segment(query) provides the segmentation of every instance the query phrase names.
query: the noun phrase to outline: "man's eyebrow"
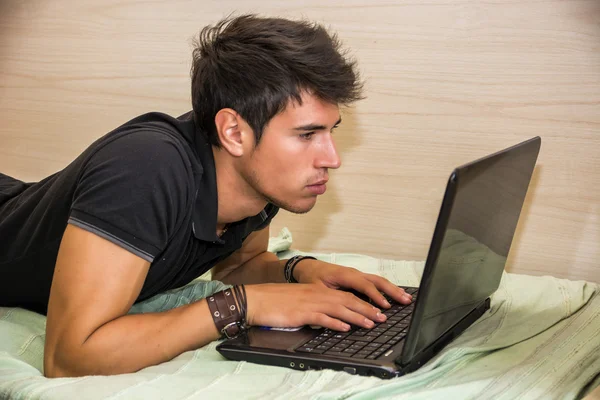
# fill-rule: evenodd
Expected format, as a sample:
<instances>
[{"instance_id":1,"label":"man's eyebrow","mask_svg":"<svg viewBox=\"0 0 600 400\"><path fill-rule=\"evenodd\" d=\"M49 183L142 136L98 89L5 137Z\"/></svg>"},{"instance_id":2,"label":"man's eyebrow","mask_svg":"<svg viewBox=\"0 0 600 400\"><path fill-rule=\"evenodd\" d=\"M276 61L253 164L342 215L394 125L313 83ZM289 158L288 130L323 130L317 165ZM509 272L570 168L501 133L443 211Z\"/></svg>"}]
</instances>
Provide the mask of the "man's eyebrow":
<instances>
[{"instance_id":1,"label":"man's eyebrow","mask_svg":"<svg viewBox=\"0 0 600 400\"><path fill-rule=\"evenodd\" d=\"M293 128L293 130L298 131L308 131L319 130L323 130L327 129L327 127L323 125L315 124L309 124L305 125ZM341 116L336 123L335 122L334 127L340 124L342 120Z\"/></svg>"}]
</instances>

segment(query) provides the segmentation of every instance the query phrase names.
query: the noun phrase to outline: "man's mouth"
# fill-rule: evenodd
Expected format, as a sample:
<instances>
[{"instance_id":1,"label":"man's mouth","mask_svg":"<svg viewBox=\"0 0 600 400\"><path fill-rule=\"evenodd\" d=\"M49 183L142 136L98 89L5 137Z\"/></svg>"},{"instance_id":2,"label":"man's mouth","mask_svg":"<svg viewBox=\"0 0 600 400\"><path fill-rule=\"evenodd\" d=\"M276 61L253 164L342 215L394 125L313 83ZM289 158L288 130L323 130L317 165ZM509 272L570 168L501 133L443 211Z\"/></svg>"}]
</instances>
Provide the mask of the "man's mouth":
<instances>
[{"instance_id":1,"label":"man's mouth","mask_svg":"<svg viewBox=\"0 0 600 400\"><path fill-rule=\"evenodd\" d=\"M307 185L307 189L313 194L317 195L321 195L325 193L326 189L326 184L328 180L324 179L316 182L310 185Z\"/></svg>"}]
</instances>

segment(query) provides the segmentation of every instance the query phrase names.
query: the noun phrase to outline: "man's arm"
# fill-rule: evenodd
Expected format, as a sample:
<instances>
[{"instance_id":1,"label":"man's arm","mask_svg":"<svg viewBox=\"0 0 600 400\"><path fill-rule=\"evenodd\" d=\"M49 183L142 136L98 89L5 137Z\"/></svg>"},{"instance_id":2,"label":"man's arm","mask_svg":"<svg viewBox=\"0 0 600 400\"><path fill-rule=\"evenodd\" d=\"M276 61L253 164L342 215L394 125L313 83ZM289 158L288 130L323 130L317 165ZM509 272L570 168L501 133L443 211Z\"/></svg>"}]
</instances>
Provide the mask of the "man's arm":
<instances>
[{"instance_id":1,"label":"man's arm","mask_svg":"<svg viewBox=\"0 0 600 400\"><path fill-rule=\"evenodd\" d=\"M141 291L149 266L148 262L112 243L96 235L69 224L65 231L59 250L50 296L47 319L44 361L44 374L48 377L73 376L93 374L113 374L133 372L145 367L169 360L185 351L195 349L219 337L205 300L160 313L126 315Z\"/></svg>"},{"instance_id":2,"label":"man's arm","mask_svg":"<svg viewBox=\"0 0 600 400\"><path fill-rule=\"evenodd\" d=\"M269 226L263 229L252 233L244 242L243 247L214 267L212 278L231 285L239 284L276 283L285 282L283 270L286 260L279 260L275 254L267 251L269 238ZM387 308L391 306L380 292L385 292L397 301L407 303L412 300L412 296L386 279L376 275L362 273L353 268L344 267L316 260L307 260L299 263L294 272L294 276L299 282L308 283L319 283L333 289L346 288L353 289L365 294L372 299L381 307Z\"/></svg>"},{"instance_id":3,"label":"man's arm","mask_svg":"<svg viewBox=\"0 0 600 400\"><path fill-rule=\"evenodd\" d=\"M268 251L269 232L270 232L269 226L263 229L250 234L243 243L243 246L226 259L217 264L212 270L212 279L221 281L230 285L241 284L276 283L281 283L285 282L283 269L286 260L279 260L276 255Z\"/></svg>"},{"instance_id":4,"label":"man's arm","mask_svg":"<svg viewBox=\"0 0 600 400\"><path fill-rule=\"evenodd\" d=\"M77 376L92 374L106 375L133 372L171 359L185 351L196 349L219 337L206 301L202 300L164 312L132 315L126 315L142 288L149 267L149 263L105 239L68 224L59 251L50 296L46 329L46 344L44 358L44 374L48 377ZM247 286L248 307L247 316L249 325L287 326L318 325L346 332L350 327L346 322L368 328L373 326L372 320L386 320L376 308L351 294L328 288L320 284L264 284ZM234 268L224 275L226 281L283 280L282 263L274 255L257 249L265 249L268 242L268 229L255 233L235 257L244 263L223 264L222 271L228 266Z\"/></svg>"}]
</instances>

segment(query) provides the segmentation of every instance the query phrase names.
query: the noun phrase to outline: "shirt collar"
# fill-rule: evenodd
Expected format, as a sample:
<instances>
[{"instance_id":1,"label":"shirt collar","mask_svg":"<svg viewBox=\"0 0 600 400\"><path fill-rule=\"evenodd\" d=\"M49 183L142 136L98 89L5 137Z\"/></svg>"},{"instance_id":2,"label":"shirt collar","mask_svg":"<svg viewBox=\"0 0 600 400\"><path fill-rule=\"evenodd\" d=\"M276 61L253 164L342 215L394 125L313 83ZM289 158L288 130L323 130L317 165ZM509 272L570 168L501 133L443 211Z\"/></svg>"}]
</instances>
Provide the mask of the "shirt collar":
<instances>
[{"instance_id":1,"label":"shirt collar","mask_svg":"<svg viewBox=\"0 0 600 400\"><path fill-rule=\"evenodd\" d=\"M182 124L181 132L196 154L199 164L194 169L194 176L196 184L195 202L192 219L192 228L194 236L201 241L224 244L223 240L217 236L218 198L215 163L211 145L203 134L196 128L191 111L177 118ZM234 228L251 224L252 231L255 225L260 226L269 217L265 208L257 215L232 224L229 230L237 230Z\"/></svg>"},{"instance_id":2,"label":"shirt collar","mask_svg":"<svg viewBox=\"0 0 600 400\"><path fill-rule=\"evenodd\" d=\"M186 126L181 131L188 142L189 142L197 156L199 163L199 168L194 168L194 173L196 184L195 202L192 219L192 227L193 233L196 238L204 241L222 243L224 242L216 235L217 226L218 206L218 200L215 163L212 151L212 146L195 126L191 111L177 118Z\"/></svg>"}]
</instances>

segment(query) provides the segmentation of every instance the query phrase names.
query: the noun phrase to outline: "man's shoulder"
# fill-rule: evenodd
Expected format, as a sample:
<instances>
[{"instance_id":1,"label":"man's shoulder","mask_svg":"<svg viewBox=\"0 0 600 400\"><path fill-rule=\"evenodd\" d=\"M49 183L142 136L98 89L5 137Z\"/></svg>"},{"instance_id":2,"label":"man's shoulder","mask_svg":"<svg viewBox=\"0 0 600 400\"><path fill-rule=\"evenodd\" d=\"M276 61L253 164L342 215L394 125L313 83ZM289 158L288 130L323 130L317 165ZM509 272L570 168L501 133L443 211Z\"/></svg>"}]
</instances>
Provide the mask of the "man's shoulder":
<instances>
[{"instance_id":1,"label":"man's shoulder","mask_svg":"<svg viewBox=\"0 0 600 400\"><path fill-rule=\"evenodd\" d=\"M88 149L88 153L78 165L74 165L78 175L75 185L69 218L69 223L96 234L150 261L164 250L175 233L185 221L193 204L196 188L196 166L194 158L184 140L171 129L160 124L155 124L156 118L144 118L138 117L103 137Z\"/></svg>"}]
</instances>

